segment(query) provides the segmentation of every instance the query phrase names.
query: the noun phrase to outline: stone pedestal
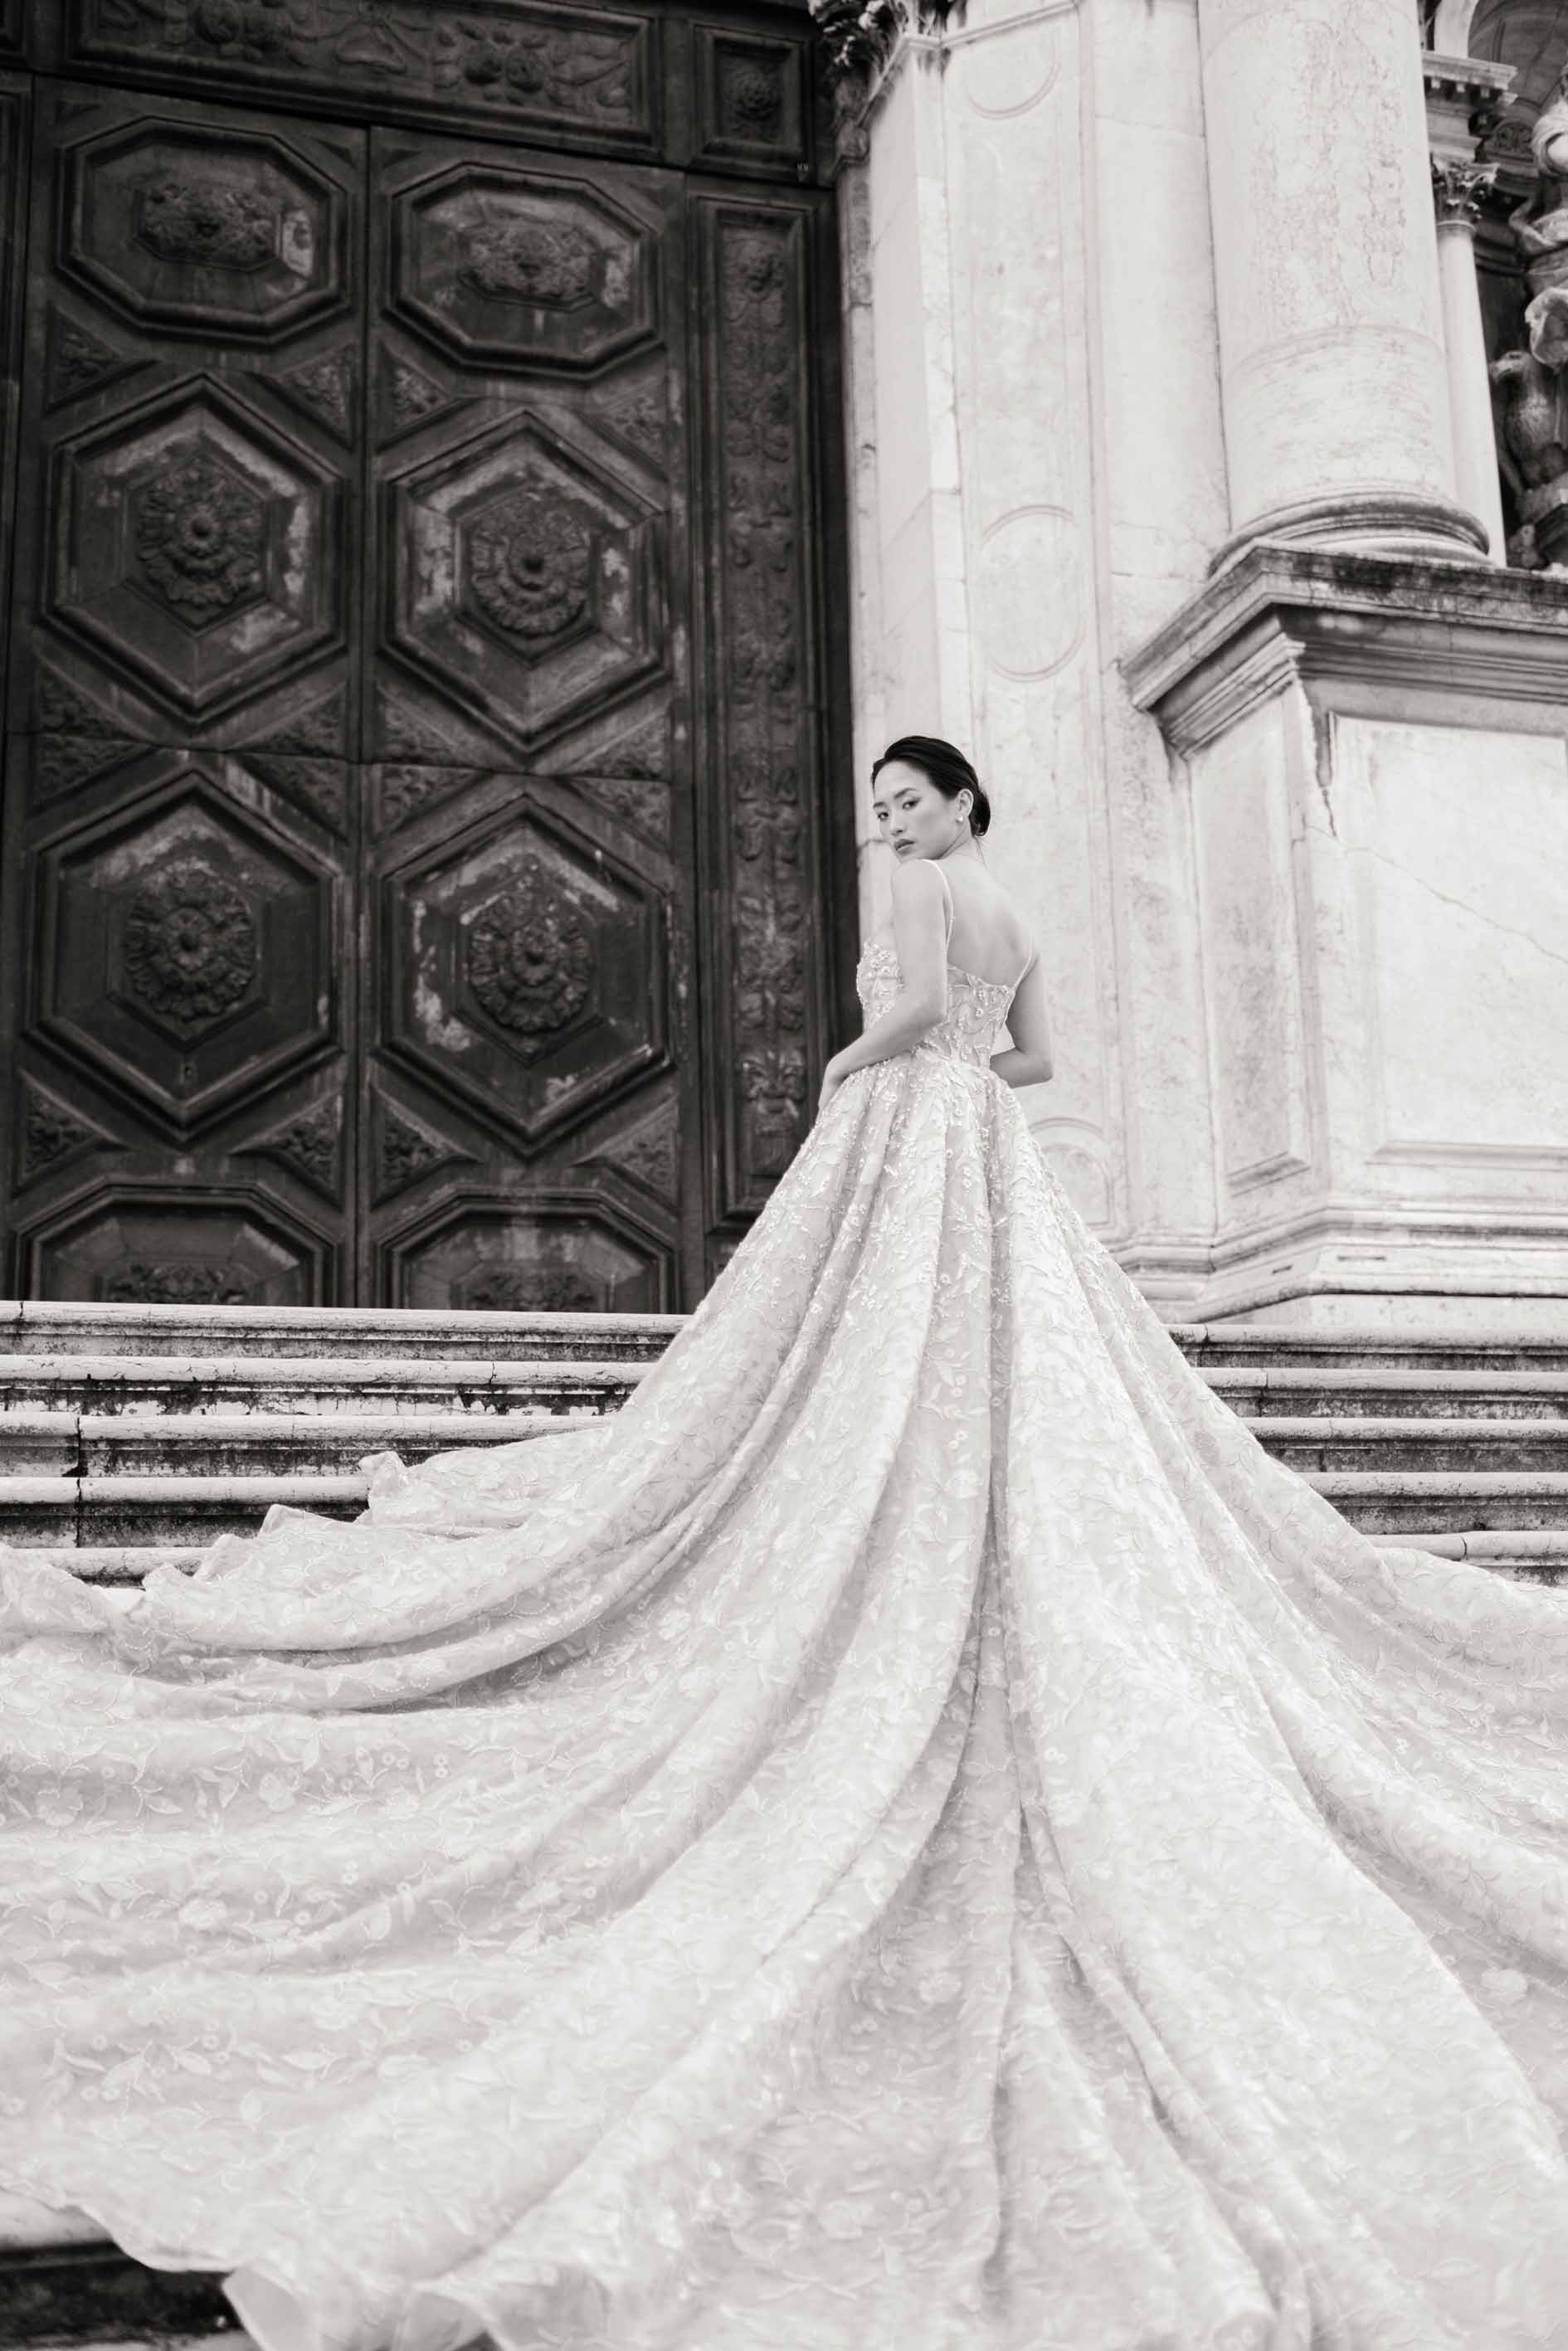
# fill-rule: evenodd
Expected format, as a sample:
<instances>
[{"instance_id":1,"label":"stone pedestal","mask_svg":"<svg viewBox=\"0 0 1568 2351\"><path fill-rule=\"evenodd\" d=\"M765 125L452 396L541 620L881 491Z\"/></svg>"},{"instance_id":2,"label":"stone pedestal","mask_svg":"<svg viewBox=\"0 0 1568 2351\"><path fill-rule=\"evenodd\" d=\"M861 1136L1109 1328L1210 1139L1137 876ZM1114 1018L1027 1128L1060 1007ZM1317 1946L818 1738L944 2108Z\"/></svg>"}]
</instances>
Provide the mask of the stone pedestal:
<instances>
[{"instance_id":1,"label":"stone pedestal","mask_svg":"<svg viewBox=\"0 0 1568 2351\"><path fill-rule=\"evenodd\" d=\"M1397 552L1454 553L1485 547L1483 527L1458 503L1430 199L1420 55L1408 0L1198 0L1232 538L1228 547L1266 535Z\"/></svg>"},{"instance_id":2,"label":"stone pedestal","mask_svg":"<svg viewBox=\"0 0 1568 2351\"><path fill-rule=\"evenodd\" d=\"M1173 1320L1244 1316L1315 1323L1390 1317L1407 1326L1496 1325L1568 1331L1568 757L1562 683L1568 664L1568 580L1456 563L1396 561L1262 542L1239 558L1127 665L1134 699L1160 717L1191 810L1214 1142L1216 1225L1201 1249L1134 1242L1125 1261Z\"/></svg>"}]
</instances>

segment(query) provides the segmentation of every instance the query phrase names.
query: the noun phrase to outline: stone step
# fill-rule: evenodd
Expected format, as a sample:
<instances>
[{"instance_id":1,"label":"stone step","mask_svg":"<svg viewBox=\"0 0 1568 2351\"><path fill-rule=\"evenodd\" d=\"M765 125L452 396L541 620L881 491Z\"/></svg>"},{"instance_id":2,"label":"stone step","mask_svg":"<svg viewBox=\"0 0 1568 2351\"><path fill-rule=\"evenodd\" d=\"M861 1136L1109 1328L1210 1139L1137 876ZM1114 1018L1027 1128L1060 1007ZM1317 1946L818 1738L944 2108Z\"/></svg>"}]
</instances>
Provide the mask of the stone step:
<instances>
[{"instance_id":1,"label":"stone step","mask_svg":"<svg viewBox=\"0 0 1568 2351\"><path fill-rule=\"evenodd\" d=\"M350 1474L308 1476L115 1476L76 1478L0 1478L0 1541L23 1548L129 1548L205 1545L225 1532L254 1533L269 1507L285 1506L338 1519L353 1519L365 1506L369 1480L358 1471Z\"/></svg>"},{"instance_id":2,"label":"stone step","mask_svg":"<svg viewBox=\"0 0 1568 2351\"><path fill-rule=\"evenodd\" d=\"M1405 1368L1343 1369L1269 1365L1254 1367L1214 1365L1200 1358L1197 1365L1208 1385L1239 1413L1250 1418L1317 1415L1405 1417L1559 1419L1568 1431L1568 1371Z\"/></svg>"},{"instance_id":3,"label":"stone step","mask_svg":"<svg viewBox=\"0 0 1568 2351\"><path fill-rule=\"evenodd\" d=\"M549 1357L655 1360L685 1318L674 1314L620 1315L428 1311L385 1309L274 1309L0 1301L0 1354L168 1355L204 1358L323 1356L376 1362L439 1358L485 1364ZM1568 1371L1568 1340L1502 1324L1490 1331L1419 1333L1382 1326L1312 1331L1263 1323L1172 1326L1172 1335L1202 1368Z\"/></svg>"},{"instance_id":4,"label":"stone step","mask_svg":"<svg viewBox=\"0 0 1568 2351\"><path fill-rule=\"evenodd\" d=\"M9 1415L32 1411L115 1413L290 1413L567 1410L584 1405L608 1410L624 1401L648 1367L629 1358L477 1362L462 1356L372 1362L351 1356L246 1357L34 1353L0 1357L0 1429ZM1568 1426L1568 1372L1397 1369L1326 1372L1308 1367L1202 1365L1203 1376L1237 1410L1251 1418L1311 1415L1545 1419L1557 1416Z\"/></svg>"},{"instance_id":5,"label":"stone step","mask_svg":"<svg viewBox=\"0 0 1568 2351\"><path fill-rule=\"evenodd\" d=\"M1557 1418L1450 1418L1433 1416L1377 1417L1371 1415L1286 1416L1267 1415L1248 1418L1247 1425L1270 1453L1289 1467L1304 1471L1364 1470L1370 1472L1557 1472L1568 1477L1568 1421Z\"/></svg>"},{"instance_id":6,"label":"stone step","mask_svg":"<svg viewBox=\"0 0 1568 2351\"><path fill-rule=\"evenodd\" d=\"M393 1450L410 1464L450 1449L520 1441L601 1417L600 1407L580 1402L557 1410L335 1411L66 1412L13 1409L0 1412L0 1499L8 1478L311 1477L352 1471L369 1455ZM1301 1470L1568 1471L1568 1421L1559 1418L1339 1416L1247 1416L1246 1424L1274 1457Z\"/></svg>"},{"instance_id":7,"label":"stone step","mask_svg":"<svg viewBox=\"0 0 1568 2351\"><path fill-rule=\"evenodd\" d=\"M1459 1532L1394 1531L1380 1534L1380 1547L1387 1550L1414 1549L1453 1560L1467 1560L1498 1573L1527 1580L1552 1583L1568 1580L1568 1526L1536 1529L1473 1529Z\"/></svg>"},{"instance_id":8,"label":"stone step","mask_svg":"<svg viewBox=\"0 0 1568 2351\"><path fill-rule=\"evenodd\" d=\"M1568 1529L1568 1474L1529 1471L1393 1472L1337 1470L1309 1474L1309 1481L1363 1531L1378 1534L1419 1531L1432 1534L1488 1530Z\"/></svg>"},{"instance_id":9,"label":"stone step","mask_svg":"<svg viewBox=\"0 0 1568 2351\"><path fill-rule=\"evenodd\" d=\"M37 1353L0 1357L0 1441L11 1415L40 1412L110 1414L291 1414L467 1412L479 1415L528 1410L610 1409L625 1401L645 1372L646 1364L628 1358L570 1360L559 1357L487 1362L454 1357L372 1362L350 1356L245 1357Z\"/></svg>"},{"instance_id":10,"label":"stone step","mask_svg":"<svg viewBox=\"0 0 1568 2351\"><path fill-rule=\"evenodd\" d=\"M123 1477L313 1477L353 1470L369 1455L394 1450L411 1464L444 1450L520 1441L600 1419L598 1411L580 1409L561 1412L254 1414L0 1414L0 1469L21 1476L75 1474L86 1480Z\"/></svg>"},{"instance_id":11,"label":"stone step","mask_svg":"<svg viewBox=\"0 0 1568 2351\"><path fill-rule=\"evenodd\" d=\"M166 1355L203 1359L321 1356L370 1362L439 1358L477 1364L552 1358L645 1362L656 1359L685 1318L673 1314L580 1314L421 1311L410 1310L293 1309L117 1305L0 1301L0 1354Z\"/></svg>"},{"instance_id":12,"label":"stone step","mask_svg":"<svg viewBox=\"0 0 1568 2351\"><path fill-rule=\"evenodd\" d=\"M172 2351L172 2346L220 2343L225 2351L246 2351L254 2340L240 2327L215 2273L174 2272L148 2268L97 2236L91 2240L7 2248L0 2240L0 2351L42 2351L45 2346L72 2346L81 2351Z\"/></svg>"},{"instance_id":13,"label":"stone step","mask_svg":"<svg viewBox=\"0 0 1568 2351\"><path fill-rule=\"evenodd\" d=\"M1494 1329L1437 1333L1373 1325L1333 1330L1301 1330L1285 1324L1170 1325L1170 1332L1191 1362L1205 1372L1219 1368L1293 1371L1505 1371L1568 1373L1568 1339L1500 1325Z\"/></svg>"}]
</instances>

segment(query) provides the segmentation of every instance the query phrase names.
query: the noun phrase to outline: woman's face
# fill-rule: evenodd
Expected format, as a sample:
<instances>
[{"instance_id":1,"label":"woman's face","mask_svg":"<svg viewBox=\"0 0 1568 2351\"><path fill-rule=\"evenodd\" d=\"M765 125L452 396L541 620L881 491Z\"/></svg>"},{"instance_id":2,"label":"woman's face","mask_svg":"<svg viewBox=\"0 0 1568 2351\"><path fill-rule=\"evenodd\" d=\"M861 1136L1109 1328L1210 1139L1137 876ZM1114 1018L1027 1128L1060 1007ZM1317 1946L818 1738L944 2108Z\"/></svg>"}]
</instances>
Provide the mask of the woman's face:
<instances>
[{"instance_id":1,"label":"woman's face","mask_svg":"<svg viewBox=\"0 0 1568 2351\"><path fill-rule=\"evenodd\" d=\"M897 858L941 856L953 846L960 817L968 804L962 797L950 800L919 768L894 760L881 768L873 786L872 805L880 837L889 844Z\"/></svg>"}]
</instances>

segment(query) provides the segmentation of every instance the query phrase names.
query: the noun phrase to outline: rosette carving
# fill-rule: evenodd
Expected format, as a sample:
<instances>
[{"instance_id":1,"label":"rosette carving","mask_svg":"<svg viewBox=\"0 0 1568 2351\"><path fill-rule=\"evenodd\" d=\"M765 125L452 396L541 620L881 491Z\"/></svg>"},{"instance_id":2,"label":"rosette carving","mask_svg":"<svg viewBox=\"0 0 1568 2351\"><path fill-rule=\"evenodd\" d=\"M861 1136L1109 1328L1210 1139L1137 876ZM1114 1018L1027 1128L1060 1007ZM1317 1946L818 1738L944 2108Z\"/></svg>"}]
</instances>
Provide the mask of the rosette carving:
<instances>
[{"instance_id":1,"label":"rosette carving","mask_svg":"<svg viewBox=\"0 0 1568 2351\"><path fill-rule=\"evenodd\" d=\"M551 504L532 486L513 491L471 522L465 538L469 592L484 615L507 634L539 643L558 636L581 618L589 606L592 581L592 549L589 533L569 511Z\"/></svg>"},{"instance_id":2,"label":"rosette carving","mask_svg":"<svg viewBox=\"0 0 1568 2351\"><path fill-rule=\"evenodd\" d=\"M181 618L199 627L263 591L266 511L263 498L204 449L199 448L140 488L131 502L135 549L148 581Z\"/></svg>"},{"instance_id":3,"label":"rosette carving","mask_svg":"<svg viewBox=\"0 0 1568 2351\"><path fill-rule=\"evenodd\" d=\"M123 977L131 993L172 1025L191 1033L223 1017L244 998L257 977L258 953L255 922L243 896L229 880L200 858L186 858L146 880L132 905L125 929L122 952Z\"/></svg>"},{"instance_id":4,"label":"rosette carving","mask_svg":"<svg viewBox=\"0 0 1568 2351\"><path fill-rule=\"evenodd\" d=\"M589 925L553 893L540 861L528 859L508 890L489 903L476 917L468 932L465 950L467 983L478 1003L497 1024L528 1038L542 1037L569 1024L587 1001L592 978L592 942Z\"/></svg>"}]
</instances>

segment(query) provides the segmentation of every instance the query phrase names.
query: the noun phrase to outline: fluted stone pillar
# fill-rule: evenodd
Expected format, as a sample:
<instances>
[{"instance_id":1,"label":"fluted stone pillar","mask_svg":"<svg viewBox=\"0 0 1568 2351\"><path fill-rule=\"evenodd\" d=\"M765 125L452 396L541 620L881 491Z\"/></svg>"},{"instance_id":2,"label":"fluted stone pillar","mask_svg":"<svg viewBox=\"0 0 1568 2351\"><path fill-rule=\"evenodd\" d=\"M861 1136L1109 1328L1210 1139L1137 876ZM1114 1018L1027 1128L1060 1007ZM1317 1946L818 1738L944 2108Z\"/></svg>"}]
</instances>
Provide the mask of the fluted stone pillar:
<instances>
[{"instance_id":1,"label":"fluted stone pillar","mask_svg":"<svg viewBox=\"0 0 1568 2351\"><path fill-rule=\"evenodd\" d=\"M1436 210L1438 259L1458 490L1460 503L1486 524L1490 559L1500 565L1507 559L1486 349L1474 251L1481 193L1495 175L1495 168L1474 163L1434 159L1431 169Z\"/></svg>"},{"instance_id":2,"label":"fluted stone pillar","mask_svg":"<svg viewBox=\"0 0 1568 2351\"><path fill-rule=\"evenodd\" d=\"M1457 496L1417 26L1408 0L1198 0L1232 538L1219 554L1262 537L1351 545L1372 552L1460 555L1485 548L1485 530Z\"/></svg>"}]
</instances>

